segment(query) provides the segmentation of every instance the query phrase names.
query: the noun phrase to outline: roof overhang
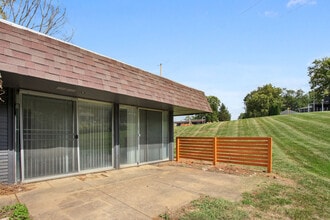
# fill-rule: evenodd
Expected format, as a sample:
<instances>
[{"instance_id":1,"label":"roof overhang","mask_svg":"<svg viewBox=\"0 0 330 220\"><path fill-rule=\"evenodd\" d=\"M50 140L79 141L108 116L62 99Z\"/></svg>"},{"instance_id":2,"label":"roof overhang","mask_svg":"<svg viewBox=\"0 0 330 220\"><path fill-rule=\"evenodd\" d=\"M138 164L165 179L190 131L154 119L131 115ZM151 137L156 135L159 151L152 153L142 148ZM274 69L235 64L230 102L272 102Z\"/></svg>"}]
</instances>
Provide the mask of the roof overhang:
<instances>
[{"instance_id":1,"label":"roof overhang","mask_svg":"<svg viewBox=\"0 0 330 220\"><path fill-rule=\"evenodd\" d=\"M203 92L183 85L112 59L47 36L16 25L11 23L0 20L0 69L5 87L30 90L73 97L90 99L164 110L171 110L175 116L182 115L192 114L211 111L209 104Z\"/></svg>"}]
</instances>

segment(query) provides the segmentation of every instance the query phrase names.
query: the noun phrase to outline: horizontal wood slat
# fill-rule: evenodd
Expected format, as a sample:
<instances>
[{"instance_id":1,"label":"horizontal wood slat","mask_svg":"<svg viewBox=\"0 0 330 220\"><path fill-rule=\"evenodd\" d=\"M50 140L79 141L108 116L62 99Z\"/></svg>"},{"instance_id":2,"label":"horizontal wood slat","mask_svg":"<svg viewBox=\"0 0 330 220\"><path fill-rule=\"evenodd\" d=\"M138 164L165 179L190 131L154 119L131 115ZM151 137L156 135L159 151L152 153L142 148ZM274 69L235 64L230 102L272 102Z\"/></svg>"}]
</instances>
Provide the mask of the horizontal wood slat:
<instances>
[{"instance_id":1,"label":"horizontal wood slat","mask_svg":"<svg viewBox=\"0 0 330 220\"><path fill-rule=\"evenodd\" d=\"M237 146L231 147L225 147L221 146L221 148L217 150L221 152L237 152L235 151L243 152L245 151L253 153L254 151L257 154L267 154L267 153L268 150L266 145L264 148L254 147L253 146L249 148L243 147L235 147Z\"/></svg>"},{"instance_id":2,"label":"horizontal wood slat","mask_svg":"<svg viewBox=\"0 0 330 220\"><path fill-rule=\"evenodd\" d=\"M264 141L268 138L270 137L217 137L219 138L218 140L222 141L227 140L231 141L244 140L250 140L248 141L259 140ZM208 137L203 137L206 138Z\"/></svg>"},{"instance_id":3,"label":"horizontal wood slat","mask_svg":"<svg viewBox=\"0 0 330 220\"><path fill-rule=\"evenodd\" d=\"M252 146L259 146L264 147L262 146L267 146L267 142L220 142L222 141L218 142L218 145L227 146L240 146L244 147L243 146L247 147Z\"/></svg>"},{"instance_id":4,"label":"horizontal wood slat","mask_svg":"<svg viewBox=\"0 0 330 220\"><path fill-rule=\"evenodd\" d=\"M219 160L218 162L230 163L235 164L246 165L255 166L259 166L266 167L269 165L265 164L251 163L238 161L226 160Z\"/></svg>"},{"instance_id":5,"label":"horizontal wood slat","mask_svg":"<svg viewBox=\"0 0 330 220\"><path fill-rule=\"evenodd\" d=\"M272 168L272 137L177 137L176 141L177 151L177 162L181 158L202 160L209 161L213 161L213 165L217 162L221 162L237 164L258 166L267 167L267 172L271 172Z\"/></svg>"},{"instance_id":6,"label":"horizontal wood slat","mask_svg":"<svg viewBox=\"0 0 330 220\"><path fill-rule=\"evenodd\" d=\"M267 162L268 160L268 156L266 155L259 155L243 154L245 155L241 154L227 154L221 153L223 154L217 154L218 156L218 158L251 158L256 159L263 160Z\"/></svg>"},{"instance_id":7,"label":"horizontal wood slat","mask_svg":"<svg viewBox=\"0 0 330 220\"><path fill-rule=\"evenodd\" d=\"M181 147L186 148L194 148L205 149L209 149L209 145L203 145L193 144L189 145L185 144L181 144Z\"/></svg>"},{"instance_id":8,"label":"horizontal wood slat","mask_svg":"<svg viewBox=\"0 0 330 220\"><path fill-rule=\"evenodd\" d=\"M217 159L219 160L236 161L249 162L263 163L267 164L268 161L263 159L257 158L246 157L238 156L235 157L231 156L222 156Z\"/></svg>"}]
</instances>

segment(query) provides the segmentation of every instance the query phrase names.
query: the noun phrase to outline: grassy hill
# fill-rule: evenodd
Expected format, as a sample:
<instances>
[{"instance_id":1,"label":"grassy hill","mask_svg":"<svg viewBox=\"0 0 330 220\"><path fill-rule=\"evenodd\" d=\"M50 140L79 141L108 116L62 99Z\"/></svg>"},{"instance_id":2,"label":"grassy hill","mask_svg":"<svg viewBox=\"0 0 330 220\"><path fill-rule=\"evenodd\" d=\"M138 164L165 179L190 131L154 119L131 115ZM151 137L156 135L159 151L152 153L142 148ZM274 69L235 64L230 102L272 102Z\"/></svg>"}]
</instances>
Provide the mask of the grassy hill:
<instances>
[{"instance_id":1,"label":"grassy hill","mask_svg":"<svg viewBox=\"0 0 330 220\"><path fill-rule=\"evenodd\" d=\"M175 136L271 136L273 139L273 172L278 174L284 177L292 179L296 183L296 187L288 187L275 185L264 188L261 192L249 194L245 194L242 203L238 206L243 209L248 205L250 210L254 210L251 218L257 218L266 213L272 213L273 218L310 219L330 219L330 112L319 112L315 113L308 113L257 118L247 119L227 122L211 123L186 127L175 127ZM265 210L266 202L270 203ZM262 199L268 198L267 202Z\"/></svg>"}]
</instances>

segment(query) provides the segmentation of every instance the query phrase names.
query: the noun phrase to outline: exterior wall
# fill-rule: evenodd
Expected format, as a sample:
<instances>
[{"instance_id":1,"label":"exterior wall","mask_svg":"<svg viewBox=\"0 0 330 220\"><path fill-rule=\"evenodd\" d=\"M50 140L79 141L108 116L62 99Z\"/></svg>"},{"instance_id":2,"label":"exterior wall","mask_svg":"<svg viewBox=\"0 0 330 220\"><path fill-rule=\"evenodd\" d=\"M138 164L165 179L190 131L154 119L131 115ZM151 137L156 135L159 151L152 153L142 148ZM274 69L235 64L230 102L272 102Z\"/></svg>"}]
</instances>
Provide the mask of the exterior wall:
<instances>
[{"instance_id":1,"label":"exterior wall","mask_svg":"<svg viewBox=\"0 0 330 220\"><path fill-rule=\"evenodd\" d=\"M2 181L11 183L20 181L27 182L36 181L64 176L73 175L111 169L119 169L121 166L121 160L120 156L121 148L120 140L122 130L121 129L120 112L121 104L117 103L110 103L78 99L70 97L61 96L24 90L18 93L17 104L21 109L17 113L22 112L19 118L21 126L20 132L16 133L18 139L23 138L17 142L25 144L19 147L22 152L17 151L16 153L7 149L12 148L10 142L10 137L15 135L7 135L10 133L14 134L15 127L6 126L1 132L4 138L2 139L4 151L2 162L4 168L2 172L4 176ZM134 106L126 106L126 108L135 109L136 114L129 123L136 122L135 132L131 130L129 137L136 139L135 151L127 151L127 154L135 153L137 160L126 163L123 167L134 166L143 163L150 163L173 159L173 124L173 112L156 109L151 109ZM97 123L97 119L105 112L96 113L95 108L100 105L107 105L112 106L112 117L104 121L111 121L112 126L111 135L112 142L104 146L99 144L104 142L103 138L107 135L103 131L96 129ZM86 159L86 156L91 154L82 154L82 149L89 150L88 145L95 149L109 149L108 154L102 153L97 161L109 155L113 158L111 166L99 166L86 169L83 168L84 164L94 161L92 155ZM138 125L144 120L139 113L140 111L158 115L157 120L145 121L144 125L149 124L151 126L148 131L152 133L146 141L139 142L140 138L141 129ZM7 123L1 123L7 125L14 121L14 114L10 114L8 106L13 105L6 101L7 105L3 104L1 110L1 119ZM60 111L53 107L55 101L60 103L62 99L68 104L72 103L73 109L65 112ZM21 174L21 179L15 179L15 156L18 156L22 154L21 158L16 160L18 169L17 172ZM85 131L91 130L91 136L84 141L88 134L84 132L80 133L80 128L81 124ZM74 123L72 135L69 137L71 129L67 134L68 125ZM71 138L76 132L78 141L70 142ZM83 111L82 107L86 105L94 111ZM67 119L62 126L58 123L63 119ZM54 121L53 118L58 118L59 113L62 119ZM155 130L154 125L160 130L160 133ZM66 155L62 152L75 152ZM98 155L98 152L93 151L92 154ZM47 99L49 99L49 105L46 105ZM65 136L70 138L67 142ZM60 171L66 168L70 170ZM76 161L74 164L69 161ZM61 132L65 132L64 137ZM84 145L80 144L80 141L84 143ZM62 158L67 158L68 162ZM71 170L71 166L76 168ZM157 143L153 137L156 137ZM68 113L71 111L73 115ZM80 118L80 113L83 118ZM147 152L148 157L145 156Z\"/></svg>"},{"instance_id":2,"label":"exterior wall","mask_svg":"<svg viewBox=\"0 0 330 220\"><path fill-rule=\"evenodd\" d=\"M10 183L15 181L15 163L14 140L14 110L13 112L14 107L13 102L14 90L7 89L5 94L1 96L5 103L0 102L0 182Z\"/></svg>"},{"instance_id":3,"label":"exterior wall","mask_svg":"<svg viewBox=\"0 0 330 220\"><path fill-rule=\"evenodd\" d=\"M0 102L0 182L8 182L8 164L9 166L8 159L8 109L8 99L6 93L5 96L2 96L3 100L4 98L5 103Z\"/></svg>"}]
</instances>

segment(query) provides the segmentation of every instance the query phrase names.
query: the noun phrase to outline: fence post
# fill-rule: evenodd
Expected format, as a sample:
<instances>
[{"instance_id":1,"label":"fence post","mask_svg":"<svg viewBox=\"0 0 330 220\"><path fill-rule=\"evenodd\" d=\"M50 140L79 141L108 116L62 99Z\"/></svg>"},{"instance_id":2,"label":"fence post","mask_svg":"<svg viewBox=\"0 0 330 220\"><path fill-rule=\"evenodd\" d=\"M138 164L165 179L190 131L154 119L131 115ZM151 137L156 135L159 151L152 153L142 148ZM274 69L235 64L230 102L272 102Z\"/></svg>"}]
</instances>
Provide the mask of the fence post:
<instances>
[{"instance_id":1,"label":"fence post","mask_svg":"<svg viewBox=\"0 0 330 220\"><path fill-rule=\"evenodd\" d=\"M270 173L272 172L272 137L269 137L268 140L268 161L267 172Z\"/></svg>"},{"instance_id":2,"label":"fence post","mask_svg":"<svg viewBox=\"0 0 330 220\"><path fill-rule=\"evenodd\" d=\"M213 154L214 152L213 165L216 165L217 159L217 137L214 137L213 144L213 152L214 150Z\"/></svg>"},{"instance_id":3,"label":"fence post","mask_svg":"<svg viewBox=\"0 0 330 220\"><path fill-rule=\"evenodd\" d=\"M180 152L180 145L179 147L180 143L179 137L177 137L176 140L176 160L178 163L180 156L179 157Z\"/></svg>"}]
</instances>

